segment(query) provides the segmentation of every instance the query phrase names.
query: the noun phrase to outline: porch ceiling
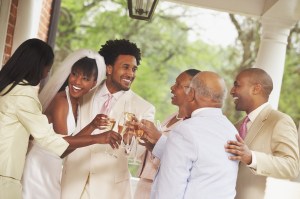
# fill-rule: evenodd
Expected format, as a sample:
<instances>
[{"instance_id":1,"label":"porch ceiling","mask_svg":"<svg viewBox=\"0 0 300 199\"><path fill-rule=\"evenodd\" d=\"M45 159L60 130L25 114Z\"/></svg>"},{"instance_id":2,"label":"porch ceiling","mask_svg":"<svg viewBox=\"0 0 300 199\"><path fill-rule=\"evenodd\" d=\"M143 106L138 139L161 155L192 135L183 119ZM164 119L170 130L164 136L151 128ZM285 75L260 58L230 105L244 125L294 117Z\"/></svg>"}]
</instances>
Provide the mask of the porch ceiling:
<instances>
[{"instance_id":1,"label":"porch ceiling","mask_svg":"<svg viewBox=\"0 0 300 199\"><path fill-rule=\"evenodd\" d=\"M300 0L166 0L168 1L192 6L205 8L220 11L243 15L247 16L258 17L269 17L283 20L296 21L300 20Z\"/></svg>"}]
</instances>

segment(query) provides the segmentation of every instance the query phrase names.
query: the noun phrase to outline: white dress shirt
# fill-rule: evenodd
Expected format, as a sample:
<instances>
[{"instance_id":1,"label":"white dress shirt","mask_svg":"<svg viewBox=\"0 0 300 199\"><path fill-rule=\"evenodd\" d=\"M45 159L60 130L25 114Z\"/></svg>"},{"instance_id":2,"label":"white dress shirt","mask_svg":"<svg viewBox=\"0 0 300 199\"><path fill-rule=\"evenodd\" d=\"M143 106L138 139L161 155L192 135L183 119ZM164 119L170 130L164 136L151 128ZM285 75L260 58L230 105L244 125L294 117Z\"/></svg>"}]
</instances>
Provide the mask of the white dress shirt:
<instances>
[{"instance_id":1,"label":"white dress shirt","mask_svg":"<svg viewBox=\"0 0 300 199\"><path fill-rule=\"evenodd\" d=\"M235 140L236 129L226 117L222 113L221 109L215 108L205 108L194 111L191 118L184 121L173 129L167 140L163 135L158 141L152 153L161 159L161 165L158 173L155 179L151 194L151 199L176 199L182 198L199 199L203 198L208 199L233 199L235 195L235 188L238 169L238 162L227 159L231 155L225 152L224 145L228 140Z\"/></svg>"},{"instance_id":2,"label":"white dress shirt","mask_svg":"<svg viewBox=\"0 0 300 199\"><path fill-rule=\"evenodd\" d=\"M110 94L111 94L108 89L106 85L106 82L104 82L101 87L95 95L95 97L93 101L93 107L96 107L92 109L94 110L93 114L95 115L99 114L101 109L103 105L106 101L107 99L107 95ZM113 94L111 95L113 96L110 102L109 107L113 107L114 105L117 101L125 92L126 91L120 91Z\"/></svg>"}]
</instances>

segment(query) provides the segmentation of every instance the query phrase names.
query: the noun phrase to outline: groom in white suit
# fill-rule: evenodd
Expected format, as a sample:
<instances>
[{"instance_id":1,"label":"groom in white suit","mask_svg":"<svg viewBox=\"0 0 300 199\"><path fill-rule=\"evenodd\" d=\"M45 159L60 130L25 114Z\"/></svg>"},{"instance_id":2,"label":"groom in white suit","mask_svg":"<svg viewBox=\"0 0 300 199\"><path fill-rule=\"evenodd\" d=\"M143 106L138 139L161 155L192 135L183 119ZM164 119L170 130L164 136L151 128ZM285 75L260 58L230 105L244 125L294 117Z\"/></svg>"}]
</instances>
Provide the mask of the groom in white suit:
<instances>
[{"instance_id":1,"label":"groom in white suit","mask_svg":"<svg viewBox=\"0 0 300 199\"><path fill-rule=\"evenodd\" d=\"M127 108L131 106L131 111L143 119L154 121L155 109L153 105L143 99L132 91L130 89L132 83L135 78L135 74L141 59L140 51L135 44L125 40L109 40L103 45L99 52L104 58L106 66L106 73L107 79L90 93L83 98L80 111L80 118L78 123L79 127L84 127L96 114L100 113L106 105L106 113L110 113L110 117L114 118L118 120ZM98 199L129 199L132 197L130 185L130 174L128 168L127 157L122 147L113 152L109 145L103 145L97 144L74 151L65 161L62 177L62 199L77 199L81 198ZM109 156L110 153L115 153L117 157ZM98 131L94 131L95 134L102 133ZM117 131L117 125L115 125L114 130Z\"/></svg>"}]
</instances>

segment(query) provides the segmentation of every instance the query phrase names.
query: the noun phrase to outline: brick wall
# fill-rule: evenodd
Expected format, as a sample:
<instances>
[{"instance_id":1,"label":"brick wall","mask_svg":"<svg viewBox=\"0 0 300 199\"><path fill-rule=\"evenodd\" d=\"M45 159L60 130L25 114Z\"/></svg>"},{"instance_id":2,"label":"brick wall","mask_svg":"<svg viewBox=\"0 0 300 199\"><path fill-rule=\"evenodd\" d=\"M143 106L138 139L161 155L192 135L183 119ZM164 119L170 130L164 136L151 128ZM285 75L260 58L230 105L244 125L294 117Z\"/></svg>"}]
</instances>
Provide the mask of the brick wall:
<instances>
[{"instance_id":1,"label":"brick wall","mask_svg":"<svg viewBox=\"0 0 300 199\"><path fill-rule=\"evenodd\" d=\"M6 40L5 49L4 47L3 63L5 63L7 61L11 54L13 41L14 29L15 29L17 13L18 1L20 0L12 0L10 11L9 21L7 31Z\"/></svg>"},{"instance_id":2,"label":"brick wall","mask_svg":"<svg viewBox=\"0 0 300 199\"><path fill-rule=\"evenodd\" d=\"M43 0L42 13L40 20L38 35L38 38L42 39L43 41L47 41L48 37L48 31L50 23L51 14L52 6L52 1L54 0Z\"/></svg>"},{"instance_id":3,"label":"brick wall","mask_svg":"<svg viewBox=\"0 0 300 199\"><path fill-rule=\"evenodd\" d=\"M3 63L6 63L12 52L12 48L14 32L16 23L17 13L18 4L19 0L12 0L12 4L11 4L9 20L8 28L6 37L6 41L3 58ZM38 33L37 37L44 41L47 41L48 37L48 30L50 23L51 12L52 6L52 1L54 0L43 0L42 13L40 17L40 21Z\"/></svg>"}]
</instances>

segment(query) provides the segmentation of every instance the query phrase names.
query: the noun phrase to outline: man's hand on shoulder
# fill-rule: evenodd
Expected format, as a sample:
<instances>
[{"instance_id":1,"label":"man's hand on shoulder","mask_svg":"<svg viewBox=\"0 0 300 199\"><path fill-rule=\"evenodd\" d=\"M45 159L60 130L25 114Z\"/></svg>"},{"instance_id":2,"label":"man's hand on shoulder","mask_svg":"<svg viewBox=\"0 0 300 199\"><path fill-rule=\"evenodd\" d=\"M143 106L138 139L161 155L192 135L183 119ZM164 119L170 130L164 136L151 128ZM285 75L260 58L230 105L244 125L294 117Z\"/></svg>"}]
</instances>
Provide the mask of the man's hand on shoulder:
<instances>
[{"instance_id":1,"label":"man's hand on shoulder","mask_svg":"<svg viewBox=\"0 0 300 199\"><path fill-rule=\"evenodd\" d=\"M244 164L249 165L252 163L252 155L251 151L246 144L245 144L243 139L237 134L236 136L237 140L238 141L230 140L229 140L225 146L225 151L234 155L228 157L231 160L238 160L244 163Z\"/></svg>"}]
</instances>

